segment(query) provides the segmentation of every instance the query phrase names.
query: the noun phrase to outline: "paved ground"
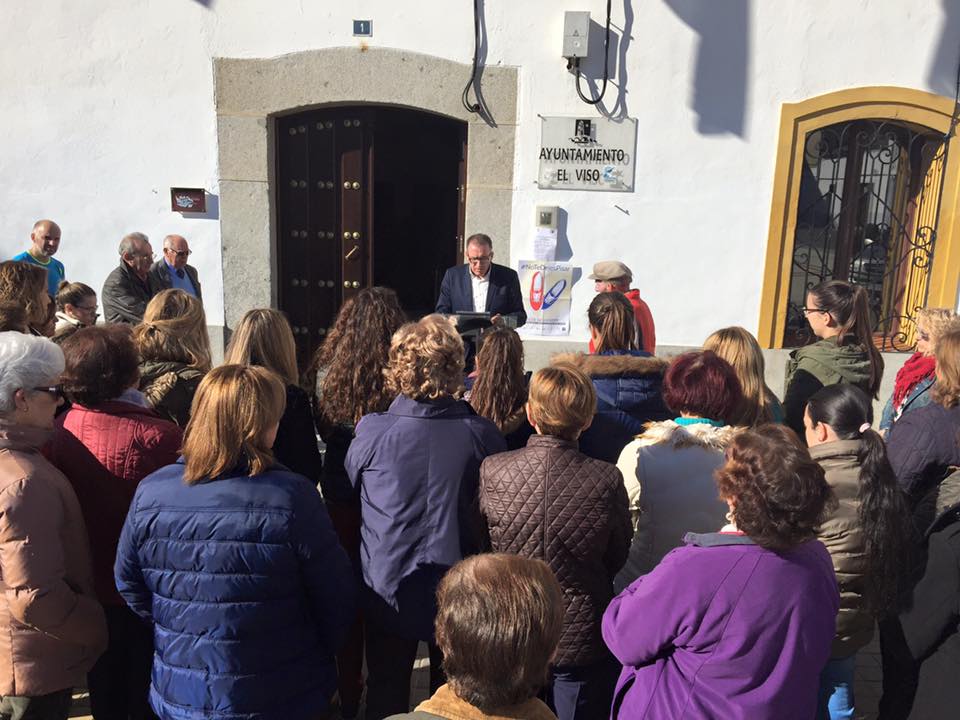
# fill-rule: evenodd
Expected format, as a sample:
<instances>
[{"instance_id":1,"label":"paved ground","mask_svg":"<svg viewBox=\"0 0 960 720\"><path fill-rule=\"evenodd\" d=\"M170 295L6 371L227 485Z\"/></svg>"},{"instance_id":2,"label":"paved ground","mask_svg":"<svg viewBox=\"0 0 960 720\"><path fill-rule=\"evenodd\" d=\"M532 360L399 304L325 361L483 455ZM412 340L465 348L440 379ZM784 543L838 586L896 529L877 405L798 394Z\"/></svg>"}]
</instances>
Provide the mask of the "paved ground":
<instances>
[{"instance_id":1,"label":"paved ground","mask_svg":"<svg viewBox=\"0 0 960 720\"><path fill-rule=\"evenodd\" d=\"M856 672L856 685L855 689L858 712L856 717L860 720L875 720L876 710L881 690L881 669L879 647L875 641L858 653ZM415 664L411 685L411 708L429 696L429 663L425 645L421 644L419 656ZM80 720L91 720L86 691L76 693L71 717Z\"/></svg>"}]
</instances>

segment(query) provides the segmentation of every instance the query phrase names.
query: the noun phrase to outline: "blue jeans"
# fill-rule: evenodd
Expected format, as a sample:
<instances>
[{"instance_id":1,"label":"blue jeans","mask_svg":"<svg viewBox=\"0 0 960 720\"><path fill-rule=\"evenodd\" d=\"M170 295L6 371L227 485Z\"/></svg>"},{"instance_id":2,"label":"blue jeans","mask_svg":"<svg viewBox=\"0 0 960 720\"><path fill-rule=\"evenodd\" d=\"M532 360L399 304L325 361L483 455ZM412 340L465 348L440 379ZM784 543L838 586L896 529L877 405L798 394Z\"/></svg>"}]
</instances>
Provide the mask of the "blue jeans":
<instances>
[{"instance_id":1,"label":"blue jeans","mask_svg":"<svg viewBox=\"0 0 960 720\"><path fill-rule=\"evenodd\" d=\"M818 720L840 720L854 717L855 706L854 691L854 682L856 659L856 654L843 658L833 658L828 661L821 673L818 700Z\"/></svg>"}]
</instances>

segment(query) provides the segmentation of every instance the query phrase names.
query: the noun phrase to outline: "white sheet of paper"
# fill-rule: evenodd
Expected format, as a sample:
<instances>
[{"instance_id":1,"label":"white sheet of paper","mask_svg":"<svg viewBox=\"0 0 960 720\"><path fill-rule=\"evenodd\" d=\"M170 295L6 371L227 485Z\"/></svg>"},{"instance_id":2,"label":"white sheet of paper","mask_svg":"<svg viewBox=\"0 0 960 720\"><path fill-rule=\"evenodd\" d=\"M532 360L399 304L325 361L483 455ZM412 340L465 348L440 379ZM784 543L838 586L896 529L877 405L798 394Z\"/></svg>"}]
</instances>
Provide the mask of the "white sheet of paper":
<instances>
[{"instance_id":1,"label":"white sheet of paper","mask_svg":"<svg viewBox=\"0 0 960 720\"><path fill-rule=\"evenodd\" d=\"M551 262L555 260L557 247L557 230L550 228L537 228L534 243L534 259L538 260Z\"/></svg>"}]
</instances>

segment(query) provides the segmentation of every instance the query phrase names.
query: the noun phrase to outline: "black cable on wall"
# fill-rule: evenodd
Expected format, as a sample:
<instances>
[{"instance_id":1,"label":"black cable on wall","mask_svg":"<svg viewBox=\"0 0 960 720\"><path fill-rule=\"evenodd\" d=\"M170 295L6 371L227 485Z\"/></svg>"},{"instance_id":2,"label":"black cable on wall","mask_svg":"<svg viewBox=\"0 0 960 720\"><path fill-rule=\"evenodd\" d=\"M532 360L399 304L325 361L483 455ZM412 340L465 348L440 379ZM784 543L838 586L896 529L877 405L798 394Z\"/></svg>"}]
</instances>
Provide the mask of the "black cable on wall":
<instances>
[{"instance_id":1,"label":"black cable on wall","mask_svg":"<svg viewBox=\"0 0 960 720\"><path fill-rule=\"evenodd\" d=\"M576 75L576 91L582 101L588 104L593 105L599 104L602 100L605 94L609 77L609 47L611 20L611 10L612 0L607 0L606 13L606 22L604 46L604 69L601 89L599 95L595 98L589 98L585 96L581 88L580 58L576 58L574 62L574 67Z\"/></svg>"}]
</instances>

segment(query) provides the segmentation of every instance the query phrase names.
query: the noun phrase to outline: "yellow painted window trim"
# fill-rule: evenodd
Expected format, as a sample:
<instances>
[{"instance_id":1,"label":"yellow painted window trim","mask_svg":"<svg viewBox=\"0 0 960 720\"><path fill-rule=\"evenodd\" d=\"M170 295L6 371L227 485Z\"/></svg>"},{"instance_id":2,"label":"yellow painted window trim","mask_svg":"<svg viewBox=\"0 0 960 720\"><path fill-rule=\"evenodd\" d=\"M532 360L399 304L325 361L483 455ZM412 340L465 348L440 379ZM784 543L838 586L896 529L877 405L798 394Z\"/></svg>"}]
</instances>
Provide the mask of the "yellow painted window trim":
<instances>
[{"instance_id":1,"label":"yellow painted window trim","mask_svg":"<svg viewBox=\"0 0 960 720\"><path fill-rule=\"evenodd\" d=\"M895 87L865 87L838 91L796 103L785 103L782 108L760 311L758 339L763 348L781 348L786 319L798 200L805 138L813 130L838 123L861 119L886 119L918 124L943 133L948 132L954 107L954 99L918 90ZM960 230L956 227L960 218L960 140L955 133L950 139L936 242L929 286L928 307L956 307L960 282Z\"/></svg>"}]
</instances>

